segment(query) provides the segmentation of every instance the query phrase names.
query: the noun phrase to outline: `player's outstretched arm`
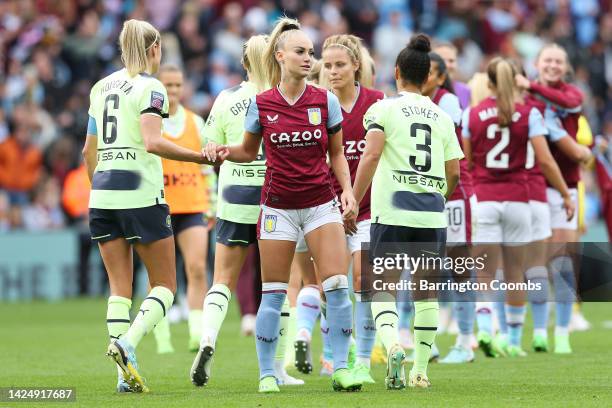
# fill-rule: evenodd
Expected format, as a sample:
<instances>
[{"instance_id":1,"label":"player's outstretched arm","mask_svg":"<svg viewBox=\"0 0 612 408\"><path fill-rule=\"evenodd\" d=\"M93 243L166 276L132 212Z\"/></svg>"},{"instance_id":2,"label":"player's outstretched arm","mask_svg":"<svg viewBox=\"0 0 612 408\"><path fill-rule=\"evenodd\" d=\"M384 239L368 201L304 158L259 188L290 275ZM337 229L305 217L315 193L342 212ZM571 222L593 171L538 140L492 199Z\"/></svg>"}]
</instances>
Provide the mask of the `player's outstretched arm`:
<instances>
[{"instance_id":1,"label":"player's outstretched arm","mask_svg":"<svg viewBox=\"0 0 612 408\"><path fill-rule=\"evenodd\" d=\"M206 159L203 153L188 149L169 141L162 137L162 120L161 116L150 114L143 114L140 118L140 127L146 151L164 158L172 160L192 162L203 164L217 164Z\"/></svg>"},{"instance_id":2,"label":"player's outstretched arm","mask_svg":"<svg viewBox=\"0 0 612 408\"><path fill-rule=\"evenodd\" d=\"M262 139L261 135L245 131L242 144L238 145L224 146L219 146L217 150L217 154L222 154L225 148L227 156L226 159L236 163L246 163L254 161L257 157Z\"/></svg>"},{"instance_id":3,"label":"player's outstretched arm","mask_svg":"<svg viewBox=\"0 0 612 408\"><path fill-rule=\"evenodd\" d=\"M351 185L350 174L348 163L344 154L342 129L329 136L329 155L331 167L342 189L341 200L343 211L342 215L345 222L345 228L347 233L352 234L357 232L356 221L359 208L355 199L353 190Z\"/></svg>"},{"instance_id":4,"label":"player's outstretched arm","mask_svg":"<svg viewBox=\"0 0 612 408\"><path fill-rule=\"evenodd\" d=\"M445 194L445 199L448 199L453 193L459 181L460 175L460 167L458 159L453 159L445 162L445 174L447 185L447 190Z\"/></svg>"},{"instance_id":5,"label":"player's outstretched arm","mask_svg":"<svg viewBox=\"0 0 612 408\"><path fill-rule=\"evenodd\" d=\"M368 130L366 137L366 147L359 164L353 188L356 200L360 203L370 185L383 152L385 141L385 135L383 131L375 129Z\"/></svg>"},{"instance_id":6,"label":"player's outstretched arm","mask_svg":"<svg viewBox=\"0 0 612 408\"><path fill-rule=\"evenodd\" d=\"M536 159L541 170L548 182L561 193L564 201L564 208L566 209L567 219L569 220L573 218L575 210L575 206L572 200L566 183L557 164L550 151L546 140L544 136L535 136L530 139L533 147Z\"/></svg>"}]
</instances>

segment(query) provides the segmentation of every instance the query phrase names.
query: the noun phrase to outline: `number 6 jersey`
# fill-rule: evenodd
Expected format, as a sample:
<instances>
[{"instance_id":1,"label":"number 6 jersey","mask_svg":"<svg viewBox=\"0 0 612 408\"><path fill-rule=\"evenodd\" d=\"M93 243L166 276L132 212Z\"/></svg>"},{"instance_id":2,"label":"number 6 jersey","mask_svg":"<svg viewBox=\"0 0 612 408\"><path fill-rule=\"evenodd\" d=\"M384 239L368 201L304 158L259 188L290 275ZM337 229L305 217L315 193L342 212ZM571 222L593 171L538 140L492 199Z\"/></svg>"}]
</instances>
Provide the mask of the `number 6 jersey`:
<instances>
[{"instance_id":1,"label":"number 6 jersey","mask_svg":"<svg viewBox=\"0 0 612 408\"><path fill-rule=\"evenodd\" d=\"M162 83L150 75L143 73L130 77L126 69L122 69L98 81L91 90L89 111L90 121L89 128L98 136L97 147L98 151L96 168L93 177L89 208L116 209L139 208L165 203L162 165L161 158L146 151L140 129L140 119L142 114L152 114L167 118L168 110L168 99L166 91ZM92 120L96 126L91 125Z\"/></svg>"},{"instance_id":2,"label":"number 6 jersey","mask_svg":"<svg viewBox=\"0 0 612 408\"><path fill-rule=\"evenodd\" d=\"M381 158L372 182L371 201L371 218L373 223L420 228L446 228L447 224L444 195L447 188L445 173L445 162L464 157L455 133L455 126L449 115L431 101L428 97L413 93L402 92L397 96L379 101L372 105L364 117L364 126L367 131L378 130L385 132L385 143Z\"/></svg>"}]
</instances>

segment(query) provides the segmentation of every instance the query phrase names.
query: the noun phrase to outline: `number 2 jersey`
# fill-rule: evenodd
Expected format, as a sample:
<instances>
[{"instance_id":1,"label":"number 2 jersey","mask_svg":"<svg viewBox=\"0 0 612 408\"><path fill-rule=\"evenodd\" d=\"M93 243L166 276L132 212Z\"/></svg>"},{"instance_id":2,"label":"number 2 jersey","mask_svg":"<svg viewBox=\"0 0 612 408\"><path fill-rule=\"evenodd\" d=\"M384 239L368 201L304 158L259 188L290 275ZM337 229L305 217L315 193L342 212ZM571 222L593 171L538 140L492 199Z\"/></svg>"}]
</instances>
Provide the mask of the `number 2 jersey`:
<instances>
[{"instance_id":1,"label":"number 2 jersey","mask_svg":"<svg viewBox=\"0 0 612 408\"><path fill-rule=\"evenodd\" d=\"M342 124L343 136L344 154L348 163L351 179L351 184L354 184L358 166L364 151L366 143L365 139L366 131L363 124L363 117L370 106L379 100L384 99L384 93L380 91L359 86L358 89L358 96L350 112L342 111L343 119ZM371 215L370 213L371 189L369 188L360 204L357 221L370 219ZM342 191L340 184L331 170L330 173L336 194L340 195Z\"/></svg>"},{"instance_id":2,"label":"number 2 jersey","mask_svg":"<svg viewBox=\"0 0 612 408\"><path fill-rule=\"evenodd\" d=\"M265 149L267 169L261 195L261 204L277 209L301 209L314 207L334 200L335 194L329 175L329 168L327 164L328 136L337 137L336 133L341 129L342 116L339 102L336 96L327 90L307 84L302 94L292 106L276 87L259 94L251 100L245 120L245 130L262 136Z\"/></svg>"},{"instance_id":3,"label":"number 2 jersey","mask_svg":"<svg viewBox=\"0 0 612 408\"><path fill-rule=\"evenodd\" d=\"M364 117L364 125L367 130L382 130L385 134L385 142L381 158L373 179L371 197L371 219L373 223L418 228L447 228L444 195L447 189L445 162L464 157L455 132L455 125L449 115L432 102L430 98L416 93L402 92L397 96L379 101L372 105Z\"/></svg>"},{"instance_id":4,"label":"number 2 jersey","mask_svg":"<svg viewBox=\"0 0 612 408\"><path fill-rule=\"evenodd\" d=\"M154 114L167 118L168 110L168 98L165 88L160 81L150 75L143 73L131 77L125 68L113 73L97 82L90 92L89 116L95 123L95 132L98 138L97 145L97 165L93 176L89 207L103 209L117 209L140 208L165 203L163 175L161 158L146 151L140 128L140 119L142 114Z\"/></svg>"},{"instance_id":5,"label":"number 2 jersey","mask_svg":"<svg viewBox=\"0 0 612 408\"><path fill-rule=\"evenodd\" d=\"M529 139L538 135L543 136L548 134L542 115L538 109L531 104L515 103L515 109L510 126L501 128L498 123L498 112L495 97L489 97L477 105L464 111L462 125L463 137L470 139L471 143L473 169L472 173L474 180L476 196L479 202L490 201L502 202L506 201L529 202L529 192L527 182L526 156Z\"/></svg>"}]
</instances>

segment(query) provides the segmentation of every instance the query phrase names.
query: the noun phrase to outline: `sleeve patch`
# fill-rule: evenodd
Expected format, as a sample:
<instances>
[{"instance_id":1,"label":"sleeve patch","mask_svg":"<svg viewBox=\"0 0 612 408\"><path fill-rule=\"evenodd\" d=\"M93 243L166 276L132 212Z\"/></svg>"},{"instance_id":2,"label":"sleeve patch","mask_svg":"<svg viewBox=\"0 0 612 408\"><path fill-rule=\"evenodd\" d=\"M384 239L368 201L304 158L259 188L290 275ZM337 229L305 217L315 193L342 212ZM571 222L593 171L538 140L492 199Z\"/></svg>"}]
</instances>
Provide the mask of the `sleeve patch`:
<instances>
[{"instance_id":1,"label":"sleeve patch","mask_svg":"<svg viewBox=\"0 0 612 408\"><path fill-rule=\"evenodd\" d=\"M161 111L163 108L165 96L161 93L156 91L151 91L150 107L158 109Z\"/></svg>"}]
</instances>

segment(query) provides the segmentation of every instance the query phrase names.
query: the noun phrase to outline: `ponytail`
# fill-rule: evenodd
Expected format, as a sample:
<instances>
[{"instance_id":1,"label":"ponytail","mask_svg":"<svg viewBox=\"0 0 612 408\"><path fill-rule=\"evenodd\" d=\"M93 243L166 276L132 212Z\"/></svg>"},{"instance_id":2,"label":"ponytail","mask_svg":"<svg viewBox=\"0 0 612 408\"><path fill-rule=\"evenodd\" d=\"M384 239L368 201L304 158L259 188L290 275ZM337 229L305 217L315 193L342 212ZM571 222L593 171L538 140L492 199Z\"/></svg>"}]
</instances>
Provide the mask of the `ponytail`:
<instances>
[{"instance_id":1,"label":"ponytail","mask_svg":"<svg viewBox=\"0 0 612 408\"><path fill-rule=\"evenodd\" d=\"M438 78L444 74L445 78L440 88L442 88L451 93L455 93L450 76L448 72L447 66L443 58L438 54L434 52L430 52L429 55L431 62L435 62L437 64L437 68Z\"/></svg>"},{"instance_id":2,"label":"ponytail","mask_svg":"<svg viewBox=\"0 0 612 408\"><path fill-rule=\"evenodd\" d=\"M360 60L360 83L365 87L370 88L374 88L375 64L374 60L371 55L368 49L362 44L360 47L360 51L361 55Z\"/></svg>"},{"instance_id":3,"label":"ponytail","mask_svg":"<svg viewBox=\"0 0 612 408\"><path fill-rule=\"evenodd\" d=\"M278 21L270 35L269 41L266 48L263 56L267 78L268 78L270 86L275 86L280 82L281 76L281 68L276 58L276 53L283 45L289 33L293 30L300 30L300 25L297 20L286 17L282 17Z\"/></svg>"},{"instance_id":4,"label":"ponytail","mask_svg":"<svg viewBox=\"0 0 612 408\"><path fill-rule=\"evenodd\" d=\"M498 114L498 122L501 127L508 127L512 121L512 116L515 109L514 102L516 94L515 79L516 72L512 64L500 57L495 57L489 64L487 68L487 74L491 83L495 89Z\"/></svg>"},{"instance_id":5,"label":"ponytail","mask_svg":"<svg viewBox=\"0 0 612 408\"><path fill-rule=\"evenodd\" d=\"M130 19L124 23L122 30L119 37L119 43L121 51L121 59L125 66L130 76L134 76L147 70L147 64L148 62L147 53L150 48L161 40L160 32L148 22L140 20Z\"/></svg>"},{"instance_id":6,"label":"ponytail","mask_svg":"<svg viewBox=\"0 0 612 408\"><path fill-rule=\"evenodd\" d=\"M269 88L269 82L263 58L265 52L268 45L268 35L254 35L243 46L242 64L248 73L249 80L255 84L259 93Z\"/></svg>"}]
</instances>

